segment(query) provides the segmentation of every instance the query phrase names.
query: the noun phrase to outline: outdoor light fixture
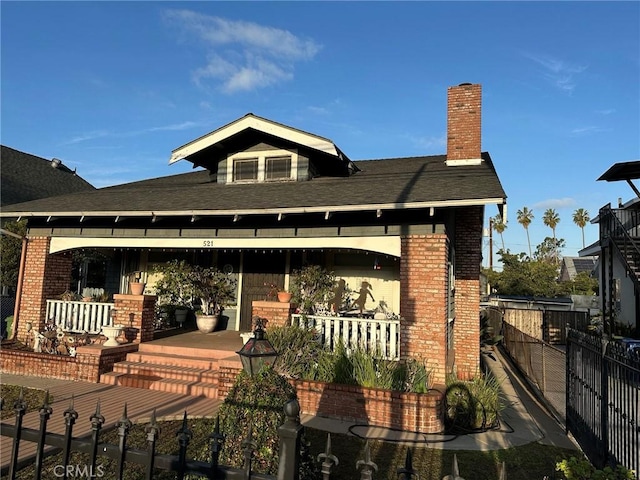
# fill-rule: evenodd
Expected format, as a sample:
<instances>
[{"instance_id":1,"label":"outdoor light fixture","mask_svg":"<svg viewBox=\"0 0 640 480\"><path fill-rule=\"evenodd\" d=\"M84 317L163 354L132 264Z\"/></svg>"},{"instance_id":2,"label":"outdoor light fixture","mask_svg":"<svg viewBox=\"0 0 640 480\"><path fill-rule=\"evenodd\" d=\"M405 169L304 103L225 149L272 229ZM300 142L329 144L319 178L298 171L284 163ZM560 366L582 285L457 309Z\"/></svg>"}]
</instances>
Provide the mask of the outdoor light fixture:
<instances>
[{"instance_id":1,"label":"outdoor light fixture","mask_svg":"<svg viewBox=\"0 0 640 480\"><path fill-rule=\"evenodd\" d=\"M240 357L244 370L252 377L261 370L263 366L273 364L278 354L268 339L265 338L261 323L258 324L254 332L254 337L249 339L237 353Z\"/></svg>"}]
</instances>

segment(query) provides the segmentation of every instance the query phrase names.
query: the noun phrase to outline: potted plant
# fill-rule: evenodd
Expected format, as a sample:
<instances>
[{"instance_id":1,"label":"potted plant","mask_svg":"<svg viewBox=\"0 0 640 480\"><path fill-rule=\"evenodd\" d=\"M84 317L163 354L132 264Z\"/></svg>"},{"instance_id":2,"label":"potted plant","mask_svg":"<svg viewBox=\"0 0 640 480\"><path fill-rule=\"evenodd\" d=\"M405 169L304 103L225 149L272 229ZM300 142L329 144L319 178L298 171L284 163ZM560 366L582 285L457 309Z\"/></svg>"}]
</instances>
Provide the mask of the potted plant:
<instances>
[{"instance_id":1,"label":"potted plant","mask_svg":"<svg viewBox=\"0 0 640 480\"><path fill-rule=\"evenodd\" d=\"M129 280L129 288L132 295L142 295L147 284L141 280L142 275L142 271L135 271L128 274Z\"/></svg>"},{"instance_id":2,"label":"potted plant","mask_svg":"<svg viewBox=\"0 0 640 480\"><path fill-rule=\"evenodd\" d=\"M196 308L196 320L198 329L204 333L209 333L215 330L221 313L224 307L235 298L237 282L231 275L223 272L214 267L204 267L197 265L192 268L191 274L189 275L191 288L193 288L194 304Z\"/></svg>"},{"instance_id":3,"label":"potted plant","mask_svg":"<svg viewBox=\"0 0 640 480\"><path fill-rule=\"evenodd\" d=\"M309 265L293 272L292 276L291 285L292 299L298 306L300 313L304 315L313 315L318 305L326 307L329 298L333 292L336 284L336 280L334 274L317 265Z\"/></svg>"},{"instance_id":4,"label":"potted plant","mask_svg":"<svg viewBox=\"0 0 640 480\"><path fill-rule=\"evenodd\" d=\"M190 309L193 309L193 299L194 295L192 279L191 278L193 267L184 260L172 260L162 264L153 265L152 274L161 274L153 287L158 298L158 305L174 315L175 319L179 326L183 325Z\"/></svg>"}]
</instances>

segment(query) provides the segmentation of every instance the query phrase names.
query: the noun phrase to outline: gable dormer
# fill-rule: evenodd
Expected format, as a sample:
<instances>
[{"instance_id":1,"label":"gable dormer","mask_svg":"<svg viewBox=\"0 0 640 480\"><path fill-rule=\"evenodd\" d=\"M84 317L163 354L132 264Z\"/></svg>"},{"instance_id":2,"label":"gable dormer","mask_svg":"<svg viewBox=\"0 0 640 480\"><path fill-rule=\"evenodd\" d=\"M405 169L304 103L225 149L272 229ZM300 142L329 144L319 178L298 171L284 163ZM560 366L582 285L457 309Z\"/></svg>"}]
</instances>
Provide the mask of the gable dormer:
<instances>
[{"instance_id":1,"label":"gable dormer","mask_svg":"<svg viewBox=\"0 0 640 480\"><path fill-rule=\"evenodd\" d=\"M358 171L356 165L343 154L331 140L277 123L248 113L243 117L173 151L169 163L185 160L209 170L211 180L220 183L251 183L291 181L305 181L317 176L347 176Z\"/></svg>"}]
</instances>

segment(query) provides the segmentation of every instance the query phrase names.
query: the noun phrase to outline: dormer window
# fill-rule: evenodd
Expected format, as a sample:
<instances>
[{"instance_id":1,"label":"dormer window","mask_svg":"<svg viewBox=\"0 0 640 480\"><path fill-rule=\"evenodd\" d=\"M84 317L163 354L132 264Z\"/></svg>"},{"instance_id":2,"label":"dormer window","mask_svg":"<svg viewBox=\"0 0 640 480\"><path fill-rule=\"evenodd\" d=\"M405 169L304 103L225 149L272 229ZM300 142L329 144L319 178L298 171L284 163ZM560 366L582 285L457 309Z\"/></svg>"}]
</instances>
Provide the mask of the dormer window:
<instances>
[{"instance_id":1,"label":"dormer window","mask_svg":"<svg viewBox=\"0 0 640 480\"><path fill-rule=\"evenodd\" d=\"M235 159L233 162L233 178L235 182L244 181L258 181L259 162L259 158L249 158L247 159Z\"/></svg>"},{"instance_id":2,"label":"dormer window","mask_svg":"<svg viewBox=\"0 0 640 480\"><path fill-rule=\"evenodd\" d=\"M265 162L266 166L265 181L276 180L291 179L291 157L289 154L288 156L266 157Z\"/></svg>"},{"instance_id":3,"label":"dormer window","mask_svg":"<svg viewBox=\"0 0 640 480\"><path fill-rule=\"evenodd\" d=\"M240 152L229 157L227 164L227 177L232 178L234 183L262 182L296 180L297 178L297 167L298 157L297 152L285 150L269 150L263 151Z\"/></svg>"}]
</instances>

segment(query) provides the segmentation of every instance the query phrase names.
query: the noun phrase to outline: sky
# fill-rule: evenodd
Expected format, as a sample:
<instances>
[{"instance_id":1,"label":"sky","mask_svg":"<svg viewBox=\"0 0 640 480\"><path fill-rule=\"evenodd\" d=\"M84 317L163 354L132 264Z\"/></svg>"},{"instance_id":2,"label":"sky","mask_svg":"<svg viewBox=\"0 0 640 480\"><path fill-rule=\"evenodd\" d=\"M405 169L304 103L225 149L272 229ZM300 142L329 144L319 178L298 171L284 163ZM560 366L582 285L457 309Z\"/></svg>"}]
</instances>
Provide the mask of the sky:
<instances>
[{"instance_id":1,"label":"sky","mask_svg":"<svg viewBox=\"0 0 640 480\"><path fill-rule=\"evenodd\" d=\"M504 247L513 253L528 252L527 232L517 221L516 212L526 206L535 214L529 229L532 249L553 233L541 221L545 210L553 207L561 218L555 234L566 242L562 255L575 257L583 245L581 231L571 219L576 208L585 208L593 219L601 206L635 197L627 183L596 181L614 163L640 159L640 2L480 2L267 2L192 2L140 1L42 2L0 1L1 34L0 140L3 145L48 159L58 158L97 188L191 171L190 162L168 163L171 151L250 112L330 139L352 160L445 154L447 88L465 82L482 84L482 149L490 154L508 198ZM584 230L586 246L598 240L598 225L588 224ZM498 211L492 205L485 212L485 228ZM494 252L503 247L499 236L494 232ZM488 262L488 235L484 240L485 266Z\"/></svg>"}]
</instances>

